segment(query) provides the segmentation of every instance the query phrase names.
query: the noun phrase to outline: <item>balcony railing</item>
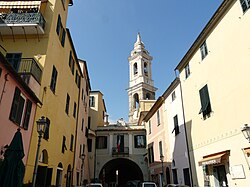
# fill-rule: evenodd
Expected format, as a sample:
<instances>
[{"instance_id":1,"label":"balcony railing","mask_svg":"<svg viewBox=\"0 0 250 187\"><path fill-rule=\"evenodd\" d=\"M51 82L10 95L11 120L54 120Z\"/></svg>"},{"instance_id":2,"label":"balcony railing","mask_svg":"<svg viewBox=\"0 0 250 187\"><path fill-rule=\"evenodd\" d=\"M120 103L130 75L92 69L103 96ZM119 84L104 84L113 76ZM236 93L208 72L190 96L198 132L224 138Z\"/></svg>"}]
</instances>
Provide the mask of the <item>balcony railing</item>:
<instances>
[{"instance_id":1,"label":"balcony railing","mask_svg":"<svg viewBox=\"0 0 250 187\"><path fill-rule=\"evenodd\" d=\"M31 75L35 78L37 82L41 83L42 71L38 64L37 63L33 58L22 58L20 64L18 71L19 74L24 75Z\"/></svg>"},{"instance_id":2,"label":"balcony railing","mask_svg":"<svg viewBox=\"0 0 250 187\"><path fill-rule=\"evenodd\" d=\"M41 13L39 12L33 12L31 13L16 13L0 14L0 29L2 30L2 34L7 34L6 31L6 30L4 27L16 26L15 27L21 26L24 28L25 26L25 28L33 26L34 27L39 26L38 30L36 31L40 34L44 32L45 24L45 20ZM29 33L28 29L27 31L27 34L35 34L34 31Z\"/></svg>"},{"instance_id":3,"label":"balcony railing","mask_svg":"<svg viewBox=\"0 0 250 187\"><path fill-rule=\"evenodd\" d=\"M119 149L116 147L112 147L112 156L120 156L118 155L123 156L128 156L129 154L129 147L120 147Z\"/></svg>"}]
</instances>

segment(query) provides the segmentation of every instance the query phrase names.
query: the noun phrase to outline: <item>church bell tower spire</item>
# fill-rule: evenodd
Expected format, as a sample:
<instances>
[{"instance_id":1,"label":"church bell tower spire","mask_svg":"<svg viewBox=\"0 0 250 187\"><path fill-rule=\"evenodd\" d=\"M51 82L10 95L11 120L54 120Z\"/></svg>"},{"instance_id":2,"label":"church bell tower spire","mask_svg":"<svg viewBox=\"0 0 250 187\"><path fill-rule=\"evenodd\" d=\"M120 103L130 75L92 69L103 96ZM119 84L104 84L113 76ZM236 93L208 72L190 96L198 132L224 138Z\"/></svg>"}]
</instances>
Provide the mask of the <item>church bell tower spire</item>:
<instances>
[{"instance_id":1,"label":"church bell tower spire","mask_svg":"<svg viewBox=\"0 0 250 187\"><path fill-rule=\"evenodd\" d=\"M152 75L151 62L153 58L151 57L149 53L145 48L144 43L142 42L140 33L138 33L136 42L134 44L134 48L131 52L130 56L128 57L129 65L129 88L127 89L128 93L129 101L129 123L132 124L136 124L138 120L139 105L139 101L142 100L154 100L155 98L155 91L158 90L154 87L154 83L152 79Z\"/></svg>"}]
</instances>

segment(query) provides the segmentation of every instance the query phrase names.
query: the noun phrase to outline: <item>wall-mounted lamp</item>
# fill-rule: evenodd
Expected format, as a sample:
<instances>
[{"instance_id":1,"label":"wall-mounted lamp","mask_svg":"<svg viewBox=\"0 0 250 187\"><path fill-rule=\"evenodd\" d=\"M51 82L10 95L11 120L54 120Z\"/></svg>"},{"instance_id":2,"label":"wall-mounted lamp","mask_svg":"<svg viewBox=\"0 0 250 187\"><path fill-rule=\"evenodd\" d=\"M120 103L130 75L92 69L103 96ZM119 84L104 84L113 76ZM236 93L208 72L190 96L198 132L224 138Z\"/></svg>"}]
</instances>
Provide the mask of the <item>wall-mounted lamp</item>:
<instances>
[{"instance_id":1,"label":"wall-mounted lamp","mask_svg":"<svg viewBox=\"0 0 250 187\"><path fill-rule=\"evenodd\" d=\"M249 142L250 144L250 126L247 125L249 124L245 124L243 128L241 130L244 136Z\"/></svg>"}]
</instances>

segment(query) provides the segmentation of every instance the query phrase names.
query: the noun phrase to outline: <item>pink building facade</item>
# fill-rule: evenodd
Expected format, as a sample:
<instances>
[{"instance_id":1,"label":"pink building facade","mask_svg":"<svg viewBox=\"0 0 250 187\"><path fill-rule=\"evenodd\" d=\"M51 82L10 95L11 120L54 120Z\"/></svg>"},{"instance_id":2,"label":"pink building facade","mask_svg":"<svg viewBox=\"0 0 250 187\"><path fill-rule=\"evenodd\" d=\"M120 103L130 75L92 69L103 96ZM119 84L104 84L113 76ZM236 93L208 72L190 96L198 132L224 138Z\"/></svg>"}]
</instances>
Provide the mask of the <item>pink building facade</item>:
<instances>
[{"instance_id":1,"label":"pink building facade","mask_svg":"<svg viewBox=\"0 0 250 187\"><path fill-rule=\"evenodd\" d=\"M21 78L18 74L6 60L2 53L0 53L0 159L3 159L4 152L5 150L5 146L10 144L14 135L18 128L20 128L22 133L24 152L25 156L23 159L24 164L26 165L27 157L28 156L31 134L33 130L34 118L36 110L37 104L41 104L41 102L34 93ZM36 133L36 127L35 130Z\"/></svg>"}]
</instances>

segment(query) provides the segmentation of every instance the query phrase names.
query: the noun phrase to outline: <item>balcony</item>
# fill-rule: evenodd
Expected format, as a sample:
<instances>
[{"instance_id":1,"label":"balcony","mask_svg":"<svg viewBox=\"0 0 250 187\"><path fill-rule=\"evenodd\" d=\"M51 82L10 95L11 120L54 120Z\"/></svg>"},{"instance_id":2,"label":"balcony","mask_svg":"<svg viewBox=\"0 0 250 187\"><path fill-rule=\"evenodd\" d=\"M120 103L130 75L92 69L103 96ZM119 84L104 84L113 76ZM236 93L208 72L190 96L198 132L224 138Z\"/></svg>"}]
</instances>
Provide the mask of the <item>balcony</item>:
<instances>
[{"instance_id":1,"label":"balcony","mask_svg":"<svg viewBox=\"0 0 250 187\"><path fill-rule=\"evenodd\" d=\"M0 14L0 35L20 35L25 34L23 35L38 34L44 34L45 23L45 19L44 18L40 12L33 12L29 13L25 12L26 13L12 13Z\"/></svg>"},{"instance_id":2,"label":"balcony","mask_svg":"<svg viewBox=\"0 0 250 187\"><path fill-rule=\"evenodd\" d=\"M129 156L129 147L122 147L119 149L116 147L112 147L112 156Z\"/></svg>"},{"instance_id":3,"label":"balcony","mask_svg":"<svg viewBox=\"0 0 250 187\"><path fill-rule=\"evenodd\" d=\"M22 76L26 75L26 77L29 76L33 76L38 83L40 84L41 82L42 71L38 64L37 63L33 58L22 58L20 64L18 71L18 73Z\"/></svg>"}]
</instances>

